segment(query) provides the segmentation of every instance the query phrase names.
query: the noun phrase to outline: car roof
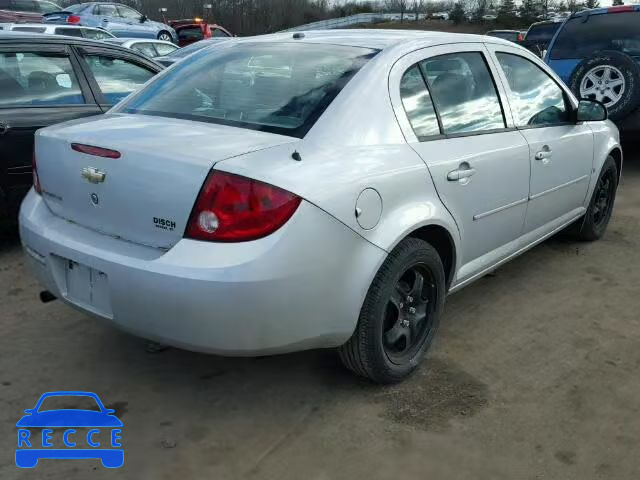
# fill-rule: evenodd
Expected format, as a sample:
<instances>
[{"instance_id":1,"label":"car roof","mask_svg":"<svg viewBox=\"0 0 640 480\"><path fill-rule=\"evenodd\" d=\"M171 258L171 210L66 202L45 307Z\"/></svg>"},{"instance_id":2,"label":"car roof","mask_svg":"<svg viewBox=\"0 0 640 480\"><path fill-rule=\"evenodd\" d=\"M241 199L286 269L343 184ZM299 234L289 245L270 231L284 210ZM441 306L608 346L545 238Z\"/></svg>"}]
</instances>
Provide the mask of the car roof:
<instances>
[{"instance_id":1,"label":"car roof","mask_svg":"<svg viewBox=\"0 0 640 480\"><path fill-rule=\"evenodd\" d=\"M494 29L496 30L491 30L486 33L492 33L496 32L503 33L519 33L519 30L500 29Z\"/></svg>"},{"instance_id":2,"label":"car roof","mask_svg":"<svg viewBox=\"0 0 640 480\"><path fill-rule=\"evenodd\" d=\"M306 43L332 44L375 49L381 50L406 45L408 49L416 42L423 46L436 45L452 43L468 43L472 42L483 43L501 43L507 45L512 45L512 43L495 37L488 37L481 35L430 31L379 29L351 29L347 30L315 30L277 33L236 39L240 42L276 42L288 41Z\"/></svg>"}]
</instances>

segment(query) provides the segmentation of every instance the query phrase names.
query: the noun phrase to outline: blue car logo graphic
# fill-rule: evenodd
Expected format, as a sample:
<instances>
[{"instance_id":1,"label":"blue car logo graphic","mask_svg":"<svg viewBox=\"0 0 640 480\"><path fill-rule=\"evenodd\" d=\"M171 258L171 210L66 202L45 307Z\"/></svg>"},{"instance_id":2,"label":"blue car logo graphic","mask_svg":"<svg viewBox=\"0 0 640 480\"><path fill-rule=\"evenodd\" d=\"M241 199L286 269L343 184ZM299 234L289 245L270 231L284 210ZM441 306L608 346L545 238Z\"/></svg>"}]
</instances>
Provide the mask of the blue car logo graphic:
<instances>
[{"instance_id":1,"label":"blue car logo graphic","mask_svg":"<svg viewBox=\"0 0 640 480\"><path fill-rule=\"evenodd\" d=\"M21 468L34 468L40 459L100 459L103 466L109 468L120 468L124 462L124 452L120 444L122 422L113 414L114 410L106 409L97 395L91 392L71 391L47 392L41 396L34 408L25 410L26 415L17 422L18 432L18 447L15 452L15 464ZM44 400L51 397L66 397L92 397L99 407L99 411L68 408L44 411L39 411ZM102 430L107 430L109 443L105 442ZM88 429L85 435L75 429ZM54 448L54 436L57 445L65 448ZM97 441L99 435L102 441ZM83 448L85 443L89 448Z\"/></svg>"}]
</instances>

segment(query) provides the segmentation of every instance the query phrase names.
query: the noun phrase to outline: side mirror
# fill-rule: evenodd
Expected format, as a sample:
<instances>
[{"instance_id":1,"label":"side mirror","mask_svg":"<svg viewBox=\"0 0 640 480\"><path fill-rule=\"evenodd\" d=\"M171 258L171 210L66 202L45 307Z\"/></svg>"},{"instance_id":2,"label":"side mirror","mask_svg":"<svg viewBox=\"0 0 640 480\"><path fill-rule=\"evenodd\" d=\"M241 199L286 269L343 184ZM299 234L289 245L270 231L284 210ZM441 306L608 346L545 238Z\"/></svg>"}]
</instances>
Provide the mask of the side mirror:
<instances>
[{"instance_id":1,"label":"side mirror","mask_svg":"<svg viewBox=\"0 0 640 480\"><path fill-rule=\"evenodd\" d=\"M144 23L145 22L149 19L148 18L146 15L141 15L140 19L140 23Z\"/></svg>"},{"instance_id":2,"label":"side mirror","mask_svg":"<svg viewBox=\"0 0 640 480\"><path fill-rule=\"evenodd\" d=\"M23 411L27 414L32 414L34 411L34 409L26 409Z\"/></svg>"},{"instance_id":3,"label":"side mirror","mask_svg":"<svg viewBox=\"0 0 640 480\"><path fill-rule=\"evenodd\" d=\"M579 103L576 115L577 122L600 121L607 120L608 116L606 107L601 103L594 100L582 99Z\"/></svg>"}]
</instances>

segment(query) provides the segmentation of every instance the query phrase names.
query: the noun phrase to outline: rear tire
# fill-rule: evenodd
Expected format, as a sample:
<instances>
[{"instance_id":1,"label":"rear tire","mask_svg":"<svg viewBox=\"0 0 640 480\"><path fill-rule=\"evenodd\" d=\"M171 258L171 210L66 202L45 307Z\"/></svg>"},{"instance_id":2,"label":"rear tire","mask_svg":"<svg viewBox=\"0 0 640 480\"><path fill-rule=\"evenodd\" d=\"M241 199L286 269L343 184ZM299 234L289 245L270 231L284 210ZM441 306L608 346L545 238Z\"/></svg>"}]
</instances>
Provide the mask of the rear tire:
<instances>
[{"instance_id":1,"label":"rear tire","mask_svg":"<svg viewBox=\"0 0 640 480\"><path fill-rule=\"evenodd\" d=\"M162 31L158 33L157 39L159 40L171 42L173 43L173 39L170 33L166 31Z\"/></svg>"},{"instance_id":2,"label":"rear tire","mask_svg":"<svg viewBox=\"0 0 640 480\"><path fill-rule=\"evenodd\" d=\"M367 293L355 331L347 343L338 349L343 364L355 373L378 383L388 384L401 381L413 372L430 346L438 328L440 315L443 309L446 292L446 284L443 264L436 250L427 242L414 238L406 238L388 256L377 273Z\"/></svg>"},{"instance_id":3,"label":"rear tire","mask_svg":"<svg viewBox=\"0 0 640 480\"><path fill-rule=\"evenodd\" d=\"M612 214L618 183L618 173L616 164L613 158L609 156L604 163L599 176L588 208L583 219L582 224L577 234L578 239L584 241L594 241L600 239L605 232Z\"/></svg>"}]
</instances>

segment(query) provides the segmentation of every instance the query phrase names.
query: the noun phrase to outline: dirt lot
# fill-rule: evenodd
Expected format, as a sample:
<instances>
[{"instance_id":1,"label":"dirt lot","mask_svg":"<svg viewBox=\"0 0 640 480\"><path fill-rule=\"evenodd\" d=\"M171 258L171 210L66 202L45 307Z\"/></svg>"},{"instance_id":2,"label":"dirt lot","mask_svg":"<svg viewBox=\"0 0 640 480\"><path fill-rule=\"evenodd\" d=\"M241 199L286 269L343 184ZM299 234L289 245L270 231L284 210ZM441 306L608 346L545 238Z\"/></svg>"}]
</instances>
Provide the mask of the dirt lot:
<instances>
[{"instance_id":1,"label":"dirt lot","mask_svg":"<svg viewBox=\"0 0 640 480\"><path fill-rule=\"evenodd\" d=\"M612 224L602 242L581 245L561 238L552 239L449 299L442 328L427 363L407 383L392 387L372 386L345 373L330 350L258 359L227 359L176 350L147 354L141 340L119 332L57 302L44 305L37 302L38 287L25 270L17 238L5 232L0 253L0 479L22 478L57 479L292 479L420 478L451 479L638 479L640 474L640 225L640 159L628 160ZM93 390L123 420L124 468L109 471L94 460L42 460L34 470L19 470L12 459L17 437L15 423L45 390Z\"/></svg>"}]
</instances>

